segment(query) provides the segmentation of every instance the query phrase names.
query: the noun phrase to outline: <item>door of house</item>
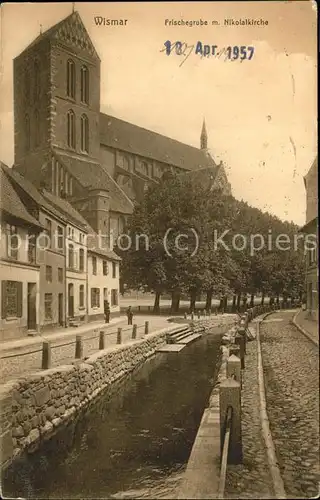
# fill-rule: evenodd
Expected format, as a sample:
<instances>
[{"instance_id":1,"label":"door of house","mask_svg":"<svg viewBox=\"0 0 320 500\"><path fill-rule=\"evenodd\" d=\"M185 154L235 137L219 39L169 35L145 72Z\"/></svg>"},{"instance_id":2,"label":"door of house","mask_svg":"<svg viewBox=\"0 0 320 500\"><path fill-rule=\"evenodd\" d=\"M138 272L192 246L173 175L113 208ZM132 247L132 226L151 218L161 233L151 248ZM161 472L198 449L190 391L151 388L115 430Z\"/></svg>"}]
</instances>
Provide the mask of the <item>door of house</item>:
<instances>
[{"instance_id":1,"label":"door of house","mask_svg":"<svg viewBox=\"0 0 320 500\"><path fill-rule=\"evenodd\" d=\"M58 296L58 322L60 326L63 326L63 293L59 293Z\"/></svg>"},{"instance_id":2,"label":"door of house","mask_svg":"<svg viewBox=\"0 0 320 500\"><path fill-rule=\"evenodd\" d=\"M74 316L74 285L70 283L68 286L68 314L69 318L73 318Z\"/></svg>"},{"instance_id":3,"label":"door of house","mask_svg":"<svg viewBox=\"0 0 320 500\"><path fill-rule=\"evenodd\" d=\"M36 316L36 283L28 283L27 309L27 326L28 330L36 330L37 319Z\"/></svg>"}]
</instances>

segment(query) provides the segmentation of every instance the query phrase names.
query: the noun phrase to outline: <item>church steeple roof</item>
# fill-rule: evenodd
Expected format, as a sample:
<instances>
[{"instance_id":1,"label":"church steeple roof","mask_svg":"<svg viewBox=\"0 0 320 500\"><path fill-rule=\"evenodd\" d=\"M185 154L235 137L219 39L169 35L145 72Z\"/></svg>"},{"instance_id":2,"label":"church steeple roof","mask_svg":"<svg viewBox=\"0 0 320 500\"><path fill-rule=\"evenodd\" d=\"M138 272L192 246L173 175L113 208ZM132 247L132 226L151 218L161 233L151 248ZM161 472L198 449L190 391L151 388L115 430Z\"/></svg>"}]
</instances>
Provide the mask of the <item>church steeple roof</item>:
<instances>
[{"instance_id":1,"label":"church steeple roof","mask_svg":"<svg viewBox=\"0 0 320 500\"><path fill-rule=\"evenodd\" d=\"M34 46L44 39L50 39L58 41L79 51L79 50L88 54L92 57L100 60L98 55L86 29L78 12L73 10L72 13L38 36L24 49L22 53Z\"/></svg>"},{"instance_id":2,"label":"church steeple roof","mask_svg":"<svg viewBox=\"0 0 320 500\"><path fill-rule=\"evenodd\" d=\"M200 147L202 150L206 150L208 147L208 139L206 127L205 119L203 119L202 129L200 139Z\"/></svg>"}]
</instances>

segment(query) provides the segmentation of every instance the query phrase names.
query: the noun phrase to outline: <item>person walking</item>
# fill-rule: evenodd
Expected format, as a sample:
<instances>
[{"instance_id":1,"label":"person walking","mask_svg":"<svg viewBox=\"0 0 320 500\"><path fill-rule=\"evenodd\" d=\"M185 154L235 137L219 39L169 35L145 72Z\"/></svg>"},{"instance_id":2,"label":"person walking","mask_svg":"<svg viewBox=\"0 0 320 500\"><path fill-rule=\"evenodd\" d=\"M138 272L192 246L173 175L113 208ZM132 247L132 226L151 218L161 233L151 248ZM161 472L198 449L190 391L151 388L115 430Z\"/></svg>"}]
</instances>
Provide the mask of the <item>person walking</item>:
<instances>
[{"instance_id":1,"label":"person walking","mask_svg":"<svg viewBox=\"0 0 320 500\"><path fill-rule=\"evenodd\" d=\"M131 306L129 306L127 310L128 325L132 325L133 315L133 313L131 309Z\"/></svg>"},{"instance_id":2,"label":"person walking","mask_svg":"<svg viewBox=\"0 0 320 500\"><path fill-rule=\"evenodd\" d=\"M108 300L104 300L104 311L105 319L105 323L109 323L110 321L110 307L109 302Z\"/></svg>"}]
</instances>

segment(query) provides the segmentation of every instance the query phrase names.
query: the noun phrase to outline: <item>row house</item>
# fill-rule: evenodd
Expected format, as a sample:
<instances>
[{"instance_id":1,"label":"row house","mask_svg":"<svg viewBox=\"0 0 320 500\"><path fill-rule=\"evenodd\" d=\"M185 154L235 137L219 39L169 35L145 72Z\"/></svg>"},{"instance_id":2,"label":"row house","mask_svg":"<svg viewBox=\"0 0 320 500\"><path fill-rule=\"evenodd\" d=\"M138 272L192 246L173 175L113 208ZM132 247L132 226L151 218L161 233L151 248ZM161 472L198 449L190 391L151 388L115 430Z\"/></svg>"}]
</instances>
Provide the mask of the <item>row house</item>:
<instances>
[{"instance_id":1,"label":"row house","mask_svg":"<svg viewBox=\"0 0 320 500\"><path fill-rule=\"evenodd\" d=\"M1 220L0 265L1 286L0 290L1 300L0 340L10 339L24 334L28 331L35 332L39 330L40 320L40 267L36 260L36 250L34 242L42 230L42 226L26 209L4 173L1 163L0 172L1 198L0 202Z\"/></svg>"},{"instance_id":2,"label":"row house","mask_svg":"<svg viewBox=\"0 0 320 500\"><path fill-rule=\"evenodd\" d=\"M66 199L54 195L43 188L38 189L29 181L15 170L2 165L1 171L2 175L27 216L38 225L38 232L34 231L28 239L28 247L26 258L31 258L31 249L34 254L34 262L38 275L37 288L39 308L36 317L36 325L29 323L26 329L29 333L36 331L44 331L55 328L93 320L103 318L103 301L108 299L111 307L111 315L120 315L119 298L119 257L104 245L97 245L98 236L82 216ZM11 260L7 265L15 273L15 265ZM95 271L92 257L93 253L97 262ZM93 247L91 241L95 242ZM88 253L88 243L90 247Z\"/></svg>"}]
</instances>

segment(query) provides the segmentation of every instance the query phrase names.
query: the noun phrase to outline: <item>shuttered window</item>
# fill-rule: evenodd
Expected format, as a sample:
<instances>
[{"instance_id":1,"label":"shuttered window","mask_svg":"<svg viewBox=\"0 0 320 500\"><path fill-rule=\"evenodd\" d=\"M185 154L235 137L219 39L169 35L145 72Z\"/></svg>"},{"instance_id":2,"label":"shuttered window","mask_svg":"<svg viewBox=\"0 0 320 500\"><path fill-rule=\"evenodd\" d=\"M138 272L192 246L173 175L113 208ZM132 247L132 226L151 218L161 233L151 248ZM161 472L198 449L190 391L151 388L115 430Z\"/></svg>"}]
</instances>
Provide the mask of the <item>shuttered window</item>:
<instances>
[{"instance_id":1,"label":"shuttered window","mask_svg":"<svg viewBox=\"0 0 320 500\"><path fill-rule=\"evenodd\" d=\"M3 319L13 317L22 317L23 304L22 303L22 282L10 281L2 281L2 307L1 316Z\"/></svg>"}]
</instances>

